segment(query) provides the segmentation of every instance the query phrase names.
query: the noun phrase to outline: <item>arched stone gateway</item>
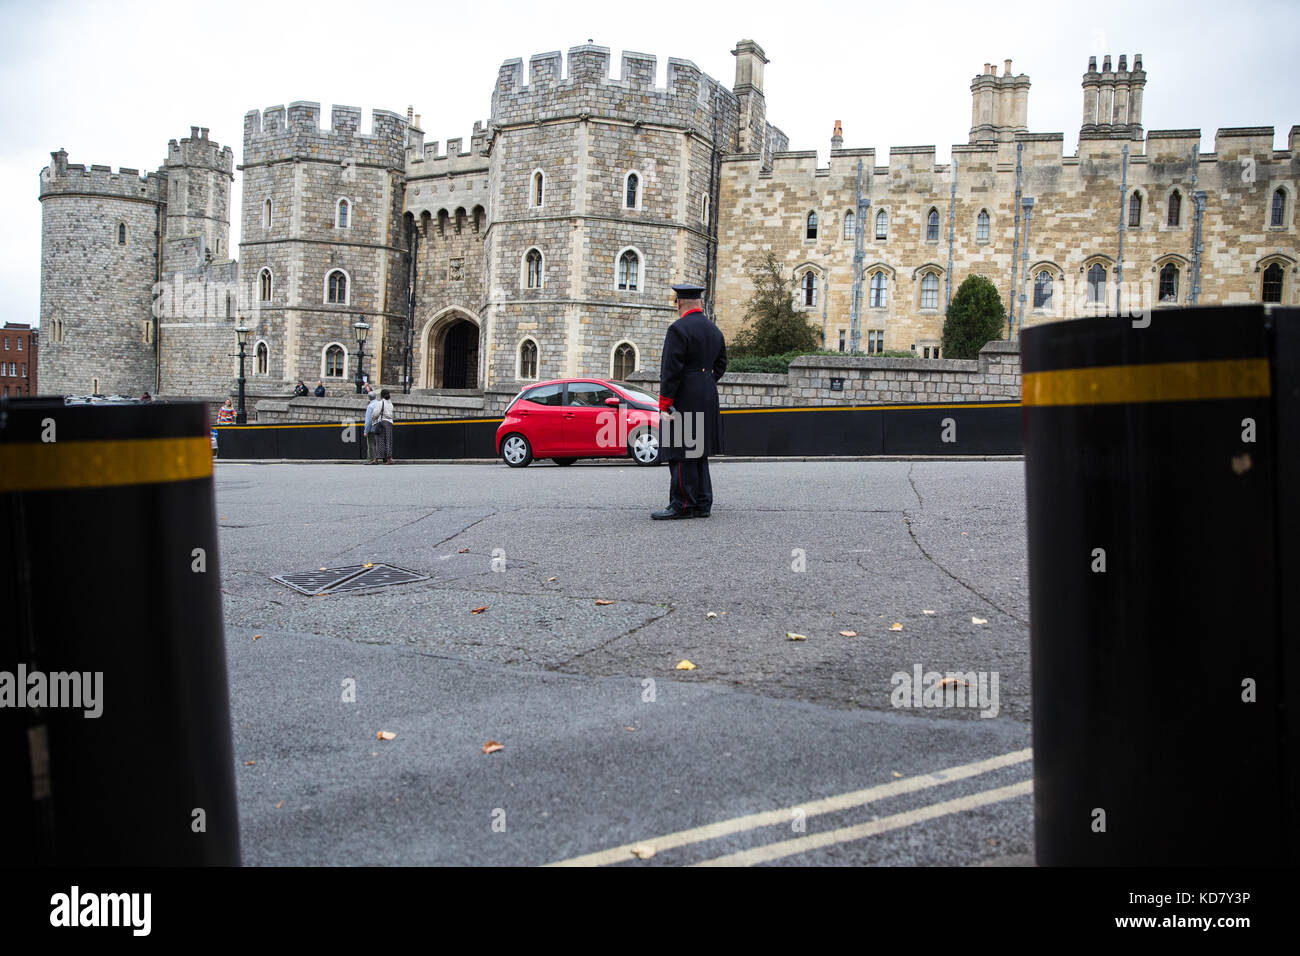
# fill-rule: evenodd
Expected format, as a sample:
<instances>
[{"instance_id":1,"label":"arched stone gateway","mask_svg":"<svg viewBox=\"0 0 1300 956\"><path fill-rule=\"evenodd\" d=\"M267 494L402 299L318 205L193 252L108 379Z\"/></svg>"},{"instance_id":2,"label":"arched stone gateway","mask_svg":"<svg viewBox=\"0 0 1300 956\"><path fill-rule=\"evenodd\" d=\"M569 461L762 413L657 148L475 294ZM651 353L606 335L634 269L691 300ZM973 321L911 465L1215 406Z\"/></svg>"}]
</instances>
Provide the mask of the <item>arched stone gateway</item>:
<instances>
[{"instance_id":1,"label":"arched stone gateway","mask_svg":"<svg viewBox=\"0 0 1300 956\"><path fill-rule=\"evenodd\" d=\"M440 313L427 323L423 338L424 360L422 383L424 388L469 389L478 388L479 346L479 325L472 315L456 309L449 309Z\"/></svg>"}]
</instances>

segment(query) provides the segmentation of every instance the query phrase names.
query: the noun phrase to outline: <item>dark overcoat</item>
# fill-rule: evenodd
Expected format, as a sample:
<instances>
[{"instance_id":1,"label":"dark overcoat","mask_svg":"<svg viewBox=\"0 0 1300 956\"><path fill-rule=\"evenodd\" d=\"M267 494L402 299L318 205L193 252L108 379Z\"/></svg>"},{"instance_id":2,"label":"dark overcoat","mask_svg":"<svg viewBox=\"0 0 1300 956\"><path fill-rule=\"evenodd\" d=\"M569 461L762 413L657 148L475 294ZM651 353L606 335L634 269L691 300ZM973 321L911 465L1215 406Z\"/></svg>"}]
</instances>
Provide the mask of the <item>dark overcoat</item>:
<instances>
[{"instance_id":1,"label":"dark overcoat","mask_svg":"<svg viewBox=\"0 0 1300 956\"><path fill-rule=\"evenodd\" d=\"M673 399L672 409L684 416L693 413L690 423L680 420L680 427L673 427L674 418L661 417L661 457L668 462L685 458L688 443L702 450L705 457L722 451L722 423L716 383L726 371L727 363L724 337L714 322L710 321L701 310L694 310L680 317L667 330L661 359L660 396Z\"/></svg>"}]
</instances>

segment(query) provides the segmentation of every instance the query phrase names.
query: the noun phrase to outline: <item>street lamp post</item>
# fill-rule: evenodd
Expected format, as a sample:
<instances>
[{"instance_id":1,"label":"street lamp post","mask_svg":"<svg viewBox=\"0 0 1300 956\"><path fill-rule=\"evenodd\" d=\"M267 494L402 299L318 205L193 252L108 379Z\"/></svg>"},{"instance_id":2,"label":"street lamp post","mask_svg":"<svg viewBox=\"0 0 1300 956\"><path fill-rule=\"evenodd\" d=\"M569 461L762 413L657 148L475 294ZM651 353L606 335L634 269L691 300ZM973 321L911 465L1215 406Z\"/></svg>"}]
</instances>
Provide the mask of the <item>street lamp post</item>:
<instances>
[{"instance_id":1,"label":"street lamp post","mask_svg":"<svg viewBox=\"0 0 1300 956\"><path fill-rule=\"evenodd\" d=\"M361 395L363 384L364 342L370 326L364 321L364 315L359 322L355 323L354 328L358 345L358 358L355 379L356 393Z\"/></svg>"},{"instance_id":2,"label":"street lamp post","mask_svg":"<svg viewBox=\"0 0 1300 956\"><path fill-rule=\"evenodd\" d=\"M244 426L247 422L245 399L245 346L251 330L242 324L235 329L239 348L238 405L236 416L236 424Z\"/></svg>"}]
</instances>

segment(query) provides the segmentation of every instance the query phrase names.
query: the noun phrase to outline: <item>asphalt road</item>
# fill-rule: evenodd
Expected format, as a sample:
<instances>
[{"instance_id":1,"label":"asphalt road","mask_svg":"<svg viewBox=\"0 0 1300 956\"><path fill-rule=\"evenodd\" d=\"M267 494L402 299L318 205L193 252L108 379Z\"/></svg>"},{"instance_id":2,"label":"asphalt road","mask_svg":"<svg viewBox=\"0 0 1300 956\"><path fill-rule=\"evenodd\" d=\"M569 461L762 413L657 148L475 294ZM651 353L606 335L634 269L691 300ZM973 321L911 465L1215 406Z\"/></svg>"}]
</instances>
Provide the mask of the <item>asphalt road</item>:
<instances>
[{"instance_id":1,"label":"asphalt road","mask_svg":"<svg viewBox=\"0 0 1300 956\"><path fill-rule=\"evenodd\" d=\"M571 467L446 464L383 466L216 463L216 485L243 854L248 864L539 864L569 860L616 865L723 863L937 865L1027 862L1033 854L1023 465L1019 462L716 462L714 515L706 520L652 522L648 513L666 503L666 470L583 462ZM426 582L311 598L270 580L273 574L383 561L430 575ZM917 669L975 677L967 706L916 706L899 696Z\"/></svg>"}]
</instances>

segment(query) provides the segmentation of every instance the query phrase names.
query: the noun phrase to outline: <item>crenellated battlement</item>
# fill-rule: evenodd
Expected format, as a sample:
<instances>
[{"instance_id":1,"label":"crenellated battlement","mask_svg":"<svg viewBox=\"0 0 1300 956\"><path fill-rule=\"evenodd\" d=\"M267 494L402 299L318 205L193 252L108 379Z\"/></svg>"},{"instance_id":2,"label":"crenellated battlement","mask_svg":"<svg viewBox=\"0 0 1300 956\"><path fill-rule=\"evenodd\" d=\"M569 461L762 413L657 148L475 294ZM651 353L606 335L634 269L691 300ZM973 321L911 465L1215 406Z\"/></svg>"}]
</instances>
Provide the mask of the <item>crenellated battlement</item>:
<instances>
[{"instance_id":1,"label":"crenellated battlement","mask_svg":"<svg viewBox=\"0 0 1300 956\"><path fill-rule=\"evenodd\" d=\"M1019 133L1012 142L953 144L950 156L957 161L959 183L966 177L978 178L992 172L1014 175L1017 145L1022 147L1021 160L1025 168L1033 167L1036 175L1055 175L1054 170L1079 167L1080 162L1119 163L1123 145L1130 145L1129 162L1133 165L1179 163L1190 163L1192 151L1201 141L1200 129L1148 130L1145 140L1133 143L1126 134L1105 138L1082 137L1077 154L1065 155L1063 133ZM951 176L951 162L940 163L934 146L890 146L888 165L875 166L875 148L833 148L826 167L817 167L817 151L786 151L773 154L770 170L766 170L758 153L732 154L722 158L731 175L759 178L824 175L853 177L860 158L867 176L910 178L929 172L946 177ZM1291 127L1285 149L1274 149L1274 127L1242 127L1216 130L1214 153L1200 152L1200 163L1237 162L1243 157L1270 157L1275 160L1300 159L1300 127Z\"/></svg>"},{"instance_id":2,"label":"crenellated battlement","mask_svg":"<svg viewBox=\"0 0 1300 956\"><path fill-rule=\"evenodd\" d=\"M504 126L583 114L697 129L706 132L711 128L712 100L716 89L732 111L736 108L736 95L705 74L689 59L668 58L666 87L655 87L656 56L629 51L622 53L619 77L610 76L610 48L588 44L570 48L566 65L559 51L545 52L529 58L526 80L523 59L509 59L501 65L492 98L492 124Z\"/></svg>"},{"instance_id":3,"label":"crenellated battlement","mask_svg":"<svg viewBox=\"0 0 1300 956\"><path fill-rule=\"evenodd\" d=\"M439 141L425 142L417 114L408 132L406 155L407 176L420 177L452 174L461 172L486 170L489 164L488 155L489 131L483 121L475 121L467 151L464 147L464 140L460 138L447 139L445 151L439 152Z\"/></svg>"},{"instance_id":4,"label":"crenellated battlement","mask_svg":"<svg viewBox=\"0 0 1300 956\"><path fill-rule=\"evenodd\" d=\"M40 171L40 199L59 194L92 195L158 202L165 201L165 173L151 172L141 175L138 169L122 167L115 173L110 166L71 164L67 163L67 152L61 149L51 153L52 163Z\"/></svg>"},{"instance_id":5,"label":"crenellated battlement","mask_svg":"<svg viewBox=\"0 0 1300 956\"><path fill-rule=\"evenodd\" d=\"M319 102L295 101L286 106L278 105L246 113L244 123L244 165L296 158L338 162L342 161L404 167L407 133L407 119L391 111L373 109L370 133L360 132L362 110L356 107L335 105L331 111L330 128L323 129L320 124L320 106Z\"/></svg>"},{"instance_id":6,"label":"crenellated battlement","mask_svg":"<svg viewBox=\"0 0 1300 956\"><path fill-rule=\"evenodd\" d=\"M209 138L209 128L192 126L190 136L179 140L173 139L169 141L166 164L168 168L185 167L207 169L222 173L233 177L234 158L232 149L228 146L223 147Z\"/></svg>"}]
</instances>

